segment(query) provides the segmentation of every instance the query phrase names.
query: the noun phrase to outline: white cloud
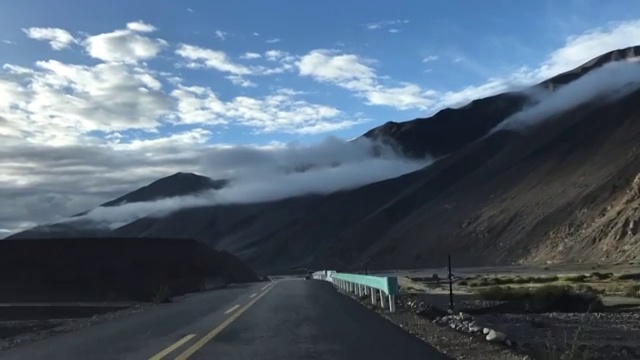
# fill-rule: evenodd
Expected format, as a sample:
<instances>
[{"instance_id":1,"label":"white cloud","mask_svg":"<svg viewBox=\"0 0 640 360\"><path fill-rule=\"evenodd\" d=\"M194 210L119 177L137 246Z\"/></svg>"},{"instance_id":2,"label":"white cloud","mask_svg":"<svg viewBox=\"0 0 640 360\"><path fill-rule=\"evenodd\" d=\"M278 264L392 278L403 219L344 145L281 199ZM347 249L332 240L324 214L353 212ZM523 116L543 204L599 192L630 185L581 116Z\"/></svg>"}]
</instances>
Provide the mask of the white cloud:
<instances>
[{"instance_id":1,"label":"white cloud","mask_svg":"<svg viewBox=\"0 0 640 360\"><path fill-rule=\"evenodd\" d=\"M364 24L364 28L368 30L377 30L394 26L396 26L409 23L409 20L384 20L386 21L381 21L372 23ZM389 31L392 32L397 32L400 30L396 29L390 29L393 30L398 30L396 31Z\"/></svg>"},{"instance_id":2,"label":"white cloud","mask_svg":"<svg viewBox=\"0 0 640 360\"><path fill-rule=\"evenodd\" d=\"M154 26L146 23L140 20L141 21L130 22L126 24L127 29L138 32L153 32L157 30Z\"/></svg>"},{"instance_id":3,"label":"white cloud","mask_svg":"<svg viewBox=\"0 0 640 360\"><path fill-rule=\"evenodd\" d=\"M231 74L227 78L237 85L244 87L255 87L255 83L243 77L248 75L257 76L272 75L294 70L294 63L296 58L285 52L275 50L267 51L264 55L270 60L279 62L278 66L274 67L256 66L247 66L234 62L226 53L222 51L203 48L192 45L181 44L176 51L176 54L191 61L186 64L191 68L198 68L202 67L215 69L219 71ZM256 53L245 53L240 57L244 59L255 59L263 56Z\"/></svg>"},{"instance_id":4,"label":"white cloud","mask_svg":"<svg viewBox=\"0 0 640 360\"><path fill-rule=\"evenodd\" d=\"M230 80L233 84L238 86L247 88L248 87L257 87L256 83L241 76L237 75L230 75L226 77L226 78Z\"/></svg>"},{"instance_id":5,"label":"white cloud","mask_svg":"<svg viewBox=\"0 0 640 360\"><path fill-rule=\"evenodd\" d=\"M234 63L226 54L225 52L203 48L192 45L180 44L175 54L192 61L187 66L194 67L202 67L213 68L222 72L227 72L236 75L247 75L252 73L251 69L243 65Z\"/></svg>"},{"instance_id":6,"label":"white cloud","mask_svg":"<svg viewBox=\"0 0 640 360\"><path fill-rule=\"evenodd\" d=\"M64 49L77 42L75 38L67 31L62 29L56 28L46 28L32 27L23 30L28 37L37 40L43 40L48 41L51 47L55 50L60 50Z\"/></svg>"},{"instance_id":7,"label":"white cloud","mask_svg":"<svg viewBox=\"0 0 640 360\"><path fill-rule=\"evenodd\" d=\"M267 39L265 42L270 44L277 43L281 41L281 39L277 38L273 38L271 39Z\"/></svg>"},{"instance_id":8,"label":"white cloud","mask_svg":"<svg viewBox=\"0 0 640 360\"><path fill-rule=\"evenodd\" d=\"M422 62L426 63L431 62L438 60L438 56L436 55L431 55L424 57L422 60Z\"/></svg>"},{"instance_id":9,"label":"white cloud","mask_svg":"<svg viewBox=\"0 0 640 360\"><path fill-rule=\"evenodd\" d=\"M551 92L534 94L538 97L537 103L513 115L497 126L495 130L506 129L523 130L536 125L545 120L549 120L552 115L564 112L584 103L597 99L603 101L616 99L640 88L640 66L637 62L623 61L606 64L599 68L594 70L574 81Z\"/></svg>"},{"instance_id":10,"label":"white cloud","mask_svg":"<svg viewBox=\"0 0 640 360\"><path fill-rule=\"evenodd\" d=\"M156 30L153 26L140 21L128 23L126 29L90 36L85 39L83 43L89 55L95 58L108 62L117 62L134 63L143 60L148 60L158 56L156 55L169 45L165 40L159 39L153 39L140 34L142 32L150 32Z\"/></svg>"},{"instance_id":11,"label":"white cloud","mask_svg":"<svg viewBox=\"0 0 640 360\"><path fill-rule=\"evenodd\" d=\"M26 137L32 141L54 144L76 143L81 135L91 131L111 131L138 128L152 129L158 125L158 119L169 112L171 106L170 98L161 91L161 83L145 69L116 63L102 63L94 66L70 65L53 60L37 62L35 69L30 69L5 65L0 76L0 92L9 96L0 105L0 116L12 119L13 126L19 128Z\"/></svg>"},{"instance_id":12,"label":"white cloud","mask_svg":"<svg viewBox=\"0 0 640 360\"><path fill-rule=\"evenodd\" d=\"M579 66L595 57L612 50L638 45L638 38L640 38L640 20L632 21L611 23L604 27L597 28L586 32L578 36L569 37L563 47L553 52L541 66L534 70L534 75L538 80L542 80L572 69Z\"/></svg>"},{"instance_id":13,"label":"white cloud","mask_svg":"<svg viewBox=\"0 0 640 360\"><path fill-rule=\"evenodd\" d=\"M432 160L412 161L401 158L385 145L371 142L365 139L349 142L334 138L328 138L321 143L305 146L293 144L262 147L244 146L225 146L208 148L200 155L203 160L200 164L202 173L214 178L224 178L232 180L226 188L197 195L179 197L144 203L133 203L111 208L98 208L90 212L84 219L110 223L112 228L144 216L160 216L182 208L219 204L237 204L270 201L305 194L325 194L356 187L394 177L417 170L430 164Z\"/></svg>"},{"instance_id":14,"label":"white cloud","mask_svg":"<svg viewBox=\"0 0 640 360\"><path fill-rule=\"evenodd\" d=\"M240 57L243 59L257 59L263 57L258 53L251 52L247 52Z\"/></svg>"},{"instance_id":15,"label":"white cloud","mask_svg":"<svg viewBox=\"0 0 640 360\"><path fill-rule=\"evenodd\" d=\"M16 43L16 42L6 39L2 39L2 42L5 44L11 45L15 45Z\"/></svg>"},{"instance_id":16,"label":"white cloud","mask_svg":"<svg viewBox=\"0 0 640 360\"><path fill-rule=\"evenodd\" d=\"M391 33L399 33L400 31L399 29L391 28L393 29L389 29L388 32Z\"/></svg>"},{"instance_id":17,"label":"white cloud","mask_svg":"<svg viewBox=\"0 0 640 360\"><path fill-rule=\"evenodd\" d=\"M355 92L359 96L366 98L370 105L380 105L389 106L404 110L412 108L427 109L433 101L428 98L431 92L423 90L415 84L406 83L396 87L387 87L380 84L380 80L374 69L367 65L365 60L353 54L341 54L326 50L314 50L301 58L297 65L301 76L310 76L318 81L331 83Z\"/></svg>"},{"instance_id":18,"label":"white cloud","mask_svg":"<svg viewBox=\"0 0 640 360\"><path fill-rule=\"evenodd\" d=\"M435 100L435 108L441 108L451 106L461 106L475 99L486 97L510 90L519 90L575 68L598 56L610 51L637 45L637 40L640 36L640 20L632 21L611 23L604 27L594 29L577 36L573 36L566 39L564 46L554 51L540 64L536 68L522 67L516 71L503 77L490 78L483 84L476 86L469 86L461 90L442 92Z\"/></svg>"},{"instance_id":19,"label":"white cloud","mask_svg":"<svg viewBox=\"0 0 640 360\"><path fill-rule=\"evenodd\" d=\"M207 129L196 128L187 131L179 132L153 139L145 139L141 140L137 139L126 143L122 143L117 140L110 144L113 149L120 151L147 151L160 150L176 146L190 146L206 144L213 133Z\"/></svg>"},{"instance_id":20,"label":"white cloud","mask_svg":"<svg viewBox=\"0 0 640 360\"><path fill-rule=\"evenodd\" d=\"M279 50L270 50L265 52L265 56L268 60L273 61L275 61L279 59L280 58L284 57L287 53Z\"/></svg>"},{"instance_id":21,"label":"white cloud","mask_svg":"<svg viewBox=\"0 0 640 360\"><path fill-rule=\"evenodd\" d=\"M205 124L210 125L227 124L228 120L223 116L226 111L226 107L224 103L218 99L215 93L210 89L202 87L194 86L189 87L180 85L170 93L177 101L177 114L181 123L188 124Z\"/></svg>"},{"instance_id":22,"label":"white cloud","mask_svg":"<svg viewBox=\"0 0 640 360\"><path fill-rule=\"evenodd\" d=\"M172 96L177 100L179 122L187 124L234 124L253 128L261 132L281 132L301 134L315 134L347 128L363 122L363 119L347 119L338 109L324 105L312 104L296 98L298 93L285 89L280 90L273 94L260 98L255 98L240 96L226 102L222 101L211 89L202 87L189 87L181 86L172 92Z\"/></svg>"},{"instance_id":23,"label":"white cloud","mask_svg":"<svg viewBox=\"0 0 640 360\"><path fill-rule=\"evenodd\" d=\"M260 34L256 32L255 33L254 31L253 36L260 36Z\"/></svg>"},{"instance_id":24,"label":"white cloud","mask_svg":"<svg viewBox=\"0 0 640 360\"><path fill-rule=\"evenodd\" d=\"M190 8L187 8L186 10L191 13L194 13L194 10Z\"/></svg>"},{"instance_id":25,"label":"white cloud","mask_svg":"<svg viewBox=\"0 0 640 360\"><path fill-rule=\"evenodd\" d=\"M215 33L216 37L221 40L223 41L225 40L228 33L225 32L220 30L216 30Z\"/></svg>"}]
</instances>

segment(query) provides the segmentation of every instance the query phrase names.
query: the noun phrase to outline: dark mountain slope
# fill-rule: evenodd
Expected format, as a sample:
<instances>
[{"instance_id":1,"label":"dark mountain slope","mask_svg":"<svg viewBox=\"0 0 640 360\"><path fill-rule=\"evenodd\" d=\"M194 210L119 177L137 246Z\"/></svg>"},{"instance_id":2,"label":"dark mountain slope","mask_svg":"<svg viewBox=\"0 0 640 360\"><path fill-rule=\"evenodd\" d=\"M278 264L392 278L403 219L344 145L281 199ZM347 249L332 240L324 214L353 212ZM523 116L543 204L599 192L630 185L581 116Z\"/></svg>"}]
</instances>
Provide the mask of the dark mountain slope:
<instances>
[{"instance_id":1,"label":"dark mountain slope","mask_svg":"<svg viewBox=\"0 0 640 360\"><path fill-rule=\"evenodd\" d=\"M125 203L131 203L151 201L167 198L192 194L208 190L215 190L223 188L227 184L227 180L213 180L207 177L190 173L185 173L179 172L172 175L155 181L148 185L115 199L100 205L105 207L121 205Z\"/></svg>"},{"instance_id":2,"label":"dark mountain slope","mask_svg":"<svg viewBox=\"0 0 640 360\"><path fill-rule=\"evenodd\" d=\"M240 283L258 281L257 275L236 257L226 252L214 250L201 243L189 239L127 238L67 239L28 239L0 241L0 301L7 302L35 301L39 302L58 301L151 300L160 286L166 286L173 296L200 290L208 281Z\"/></svg>"},{"instance_id":3,"label":"dark mountain slope","mask_svg":"<svg viewBox=\"0 0 640 360\"><path fill-rule=\"evenodd\" d=\"M447 254L452 253L457 265L504 264L523 261L536 262L630 259L640 257L640 180L636 180L640 170L638 141L640 136L640 92L636 91L613 102L593 101L555 115L542 124L526 132L499 131L487 136L492 128L527 104L523 94L509 93L475 101L463 108L443 110L431 118L401 123L389 123L368 132L365 136L389 139L411 156L444 155L430 167L396 178L324 196L305 196L258 204L212 206L181 210L164 217L140 219L101 236L136 237L188 237L234 253L258 269L272 271L308 266L341 268L360 267L369 261L372 268L405 268L442 266ZM639 48L630 48L603 55L573 71L558 76L538 85L551 91L610 61L635 56Z\"/></svg>"},{"instance_id":4,"label":"dark mountain slope","mask_svg":"<svg viewBox=\"0 0 640 360\"><path fill-rule=\"evenodd\" d=\"M449 154L477 140L488 133L488 131L497 125L509 116L521 110L527 100L525 95L517 93L507 93L473 101L464 107L457 109L443 109L430 118L421 118L401 123L393 122L388 122L365 133L364 137L387 140L399 146L406 155L419 158L429 155L437 157Z\"/></svg>"},{"instance_id":5,"label":"dark mountain slope","mask_svg":"<svg viewBox=\"0 0 640 360\"><path fill-rule=\"evenodd\" d=\"M430 118L420 118L404 122L388 122L367 132L363 136L376 139L384 139L398 145L408 155L414 157L422 157L426 155L437 157L451 153L481 138L504 119L520 110L527 102L527 98L524 94L512 92L497 95L473 101L466 106L456 109L443 109ZM558 75L534 86L551 90L576 80L593 70L611 62L640 56L640 46L636 46L609 52L597 57L574 69Z\"/></svg>"},{"instance_id":6,"label":"dark mountain slope","mask_svg":"<svg viewBox=\"0 0 640 360\"><path fill-rule=\"evenodd\" d=\"M363 263L372 254L378 267L421 267L442 262L448 253L452 253L459 263L469 265L508 263L524 260L548 261L620 260L638 258L638 236L627 236L626 246L618 246L611 240L607 243L593 236L588 243L582 240L578 224L590 225L610 205L611 195L633 181L640 170L637 144L640 139L639 92L635 92L615 104L583 106L561 115L526 136L521 136L495 155L480 168L443 192L435 199L408 213L402 220L387 228L383 236L379 228L376 243L356 260L348 260L353 264ZM384 221L378 217L372 217L366 223L358 224L361 231L350 236L359 237L372 237L371 227ZM431 191L432 185L427 182L423 188L406 196L417 197L422 193ZM501 134L497 133L478 144L493 142ZM463 152L478 153L478 147L470 147Z\"/></svg>"}]
</instances>

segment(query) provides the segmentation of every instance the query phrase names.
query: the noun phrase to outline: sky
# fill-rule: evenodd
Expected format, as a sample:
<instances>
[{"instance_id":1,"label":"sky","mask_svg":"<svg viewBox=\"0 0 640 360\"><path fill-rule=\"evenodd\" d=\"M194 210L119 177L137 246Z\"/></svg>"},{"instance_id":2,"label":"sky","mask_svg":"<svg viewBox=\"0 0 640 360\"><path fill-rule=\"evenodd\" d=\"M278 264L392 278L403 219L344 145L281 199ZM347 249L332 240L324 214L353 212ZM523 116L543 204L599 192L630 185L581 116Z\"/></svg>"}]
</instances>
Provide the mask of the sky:
<instances>
[{"instance_id":1,"label":"sky","mask_svg":"<svg viewBox=\"0 0 640 360\"><path fill-rule=\"evenodd\" d=\"M472 1L265 1L97 1L59 0L54 7L49 0L14 1L0 0L0 171L0 236L46 221L52 221L89 208L164 176L179 171L202 173L215 178L223 176L220 169L209 166L232 150L283 154L293 151L314 154L325 147L327 137L348 140L388 121L402 121L429 116L443 108L461 106L474 99L525 87L577 66L604 52L640 43L640 3L633 1L597 1L583 0L518 2L498 0L487 3Z\"/></svg>"}]
</instances>

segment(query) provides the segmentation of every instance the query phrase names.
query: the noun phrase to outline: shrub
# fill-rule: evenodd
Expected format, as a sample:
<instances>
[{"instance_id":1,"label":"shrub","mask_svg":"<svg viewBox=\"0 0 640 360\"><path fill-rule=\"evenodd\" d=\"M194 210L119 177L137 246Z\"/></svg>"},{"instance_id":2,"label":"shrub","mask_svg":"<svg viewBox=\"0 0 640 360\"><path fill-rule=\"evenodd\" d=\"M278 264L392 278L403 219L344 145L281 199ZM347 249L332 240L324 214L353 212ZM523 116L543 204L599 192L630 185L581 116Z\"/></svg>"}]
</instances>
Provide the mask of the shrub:
<instances>
[{"instance_id":1,"label":"shrub","mask_svg":"<svg viewBox=\"0 0 640 360\"><path fill-rule=\"evenodd\" d=\"M559 279L557 275L546 275L548 276L528 277L528 279L533 283L545 283L558 281Z\"/></svg>"},{"instance_id":2,"label":"shrub","mask_svg":"<svg viewBox=\"0 0 640 360\"><path fill-rule=\"evenodd\" d=\"M579 274L581 275L575 275L563 276L561 279L565 281L572 282L583 282L586 280L587 276L583 274Z\"/></svg>"},{"instance_id":3,"label":"shrub","mask_svg":"<svg viewBox=\"0 0 640 360\"><path fill-rule=\"evenodd\" d=\"M640 273L627 273L625 274L621 274L617 275L617 279L622 280L640 280Z\"/></svg>"},{"instance_id":4,"label":"shrub","mask_svg":"<svg viewBox=\"0 0 640 360\"><path fill-rule=\"evenodd\" d=\"M640 284L635 284L627 287L624 292L624 296L633 297L640 297Z\"/></svg>"},{"instance_id":5,"label":"shrub","mask_svg":"<svg viewBox=\"0 0 640 360\"><path fill-rule=\"evenodd\" d=\"M524 284L528 282L528 279L523 277L519 277L519 276L514 279L514 283L519 284Z\"/></svg>"},{"instance_id":6,"label":"shrub","mask_svg":"<svg viewBox=\"0 0 640 360\"><path fill-rule=\"evenodd\" d=\"M171 292L169 286L165 284L161 284L155 289L154 289L153 293L152 302L156 304L165 303L170 302L171 294Z\"/></svg>"},{"instance_id":7,"label":"shrub","mask_svg":"<svg viewBox=\"0 0 640 360\"><path fill-rule=\"evenodd\" d=\"M461 286L465 286L469 284L468 283L466 280L461 280L460 282L459 280L457 284Z\"/></svg>"},{"instance_id":8,"label":"shrub","mask_svg":"<svg viewBox=\"0 0 640 360\"><path fill-rule=\"evenodd\" d=\"M482 287L490 285L488 281L485 279L479 279L481 280L477 280L469 282L469 286L474 287Z\"/></svg>"},{"instance_id":9,"label":"shrub","mask_svg":"<svg viewBox=\"0 0 640 360\"><path fill-rule=\"evenodd\" d=\"M594 272L590 274L590 276L591 278L599 280L605 280L609 279L613 277L613 273L606 273Z\"/></svg>"},{"instance_id":10,"label":"shrub","mask_svg":"<svg viewBox=\"0 0 640 360\"><path fill-rule=\"evenodd\" d=\"M576 312L597 311L602 308L602 303L598 296L589 292L577 292L569 286L546 285L534 288L527 288L523 287L513 288L508 286L504 287L494 286L484 289L477 290L476 292L483 300L490 300L514 302L519 302L527 312L544 312L551 311Z\"/></svg>"}]
</instances>

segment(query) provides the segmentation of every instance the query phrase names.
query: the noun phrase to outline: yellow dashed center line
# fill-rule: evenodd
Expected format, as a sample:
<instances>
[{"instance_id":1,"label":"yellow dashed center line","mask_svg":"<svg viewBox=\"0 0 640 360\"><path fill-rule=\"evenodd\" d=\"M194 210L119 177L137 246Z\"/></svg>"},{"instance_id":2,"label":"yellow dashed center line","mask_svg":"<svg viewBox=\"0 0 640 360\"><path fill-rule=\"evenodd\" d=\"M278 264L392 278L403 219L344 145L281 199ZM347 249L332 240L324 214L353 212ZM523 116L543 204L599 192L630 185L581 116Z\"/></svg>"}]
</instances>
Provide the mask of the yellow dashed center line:
<instances>
[{"instance_id":1,"label":"yellow dashed center line","mask_svg":"<svg viewBox=\"0 0 640 360\"><path fill-rule=\"evenodd\" d=\"M210 341L217 335L225 328L234 321L274 287L272 287L267 290L263 292L252 300L246 305L232 315L206 335L197 342L187 349L181 354L174 359L177 360L186 360Z\"/></svg>"},{"instance_id":2,"label":"yellow dashed center line","mask_svg":"<svg viewBox=\"0 0 640 360\"><path fill-rule=\"evenodd\" d=\"M161 359L190 340L197 335L193 334L189 334L165 349L159 353L148 359L151 360L159 360Z\"/></svg>"},{"instance_id":3,"label":"yellow dashed center line","mask_svg":"<svg viewBox=\"0 0 640 360\"><path fill-rule=\"evenodd\" d=\"M237 304L235 305L226 311L225 310L224 314L228 314L237 309L240 305Z\"/></svg>"}]
</instances>

